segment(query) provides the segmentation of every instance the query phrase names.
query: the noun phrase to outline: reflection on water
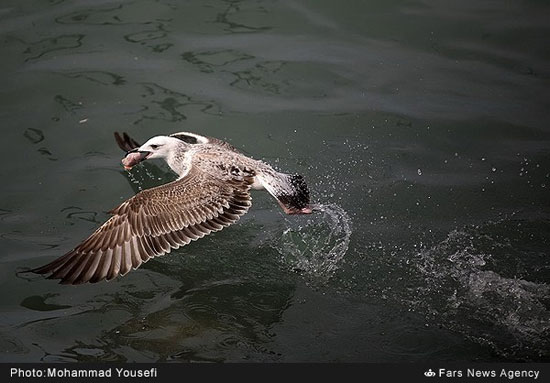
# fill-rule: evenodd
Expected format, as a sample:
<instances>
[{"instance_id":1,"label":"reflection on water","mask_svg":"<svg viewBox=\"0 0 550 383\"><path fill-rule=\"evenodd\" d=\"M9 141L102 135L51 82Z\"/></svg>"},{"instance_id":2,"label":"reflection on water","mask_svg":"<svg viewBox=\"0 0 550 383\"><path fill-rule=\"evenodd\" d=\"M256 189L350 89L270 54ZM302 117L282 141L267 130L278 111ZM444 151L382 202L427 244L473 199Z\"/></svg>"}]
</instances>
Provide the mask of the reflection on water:
<instances>
[{"instance_id":1,"label":"reflection on water","mask_svg":"<svg viewBox=\"0 0 550 383\"><path fill-rule=\"evenodd\" d=\"M139 114L143 117L133 122L136 124L148 119L155 120L166 120L172 122L177 122L187 119L186 115L181 111L190 107L196 107L203 113L211 113L215 114L217 109L215 103L195 100L191 97L179 92L168 89L153 83L145 83L141 84L145 92L141 95L148 102L135 114Z\"/></svg>"},{"instance_id":2,"label":"reflection on water","mask_svg":"<svg viewBox=\"0 0 550 383\"><path fill-rule=\"evenodd\" d=\"M223 255L202 265L193 258L182 263L177 254L165 263L150 262L141 270L133 273L141 273L139 285L132 277L113 283L120 286L103 286L96 289L25 297L20 305L31 310L50 313L47 317L21 323L18 333L40 339L44 336L42 326L47 323L49 336L54 335L58 342L36 343L36 350L27 351L42 354L41 360L48 361L101 360L105 361L150 360L210 361L245 360L250 357L276 360L277 356L269 350L269 343L273 335L270 329L272 324L279 321L289 303L293 288L288 281L278 280L260 275L251 275L246 271L250 264L251 251L242 246L236 260L225 260ZM83 328L75 329L75 341L63 347L64 327L81 323ZM80 303L73 307L61 304L63 296L74 295L72 299L84 294L85 300L77 299ZM214 268L223 262L228 269L244 265L241 273L215 272Z\"/></svg>"},{"instance_id":3,"label":"reflection on water","mask_svg":"<svg viewBox=\"0 0 550 383\"><path fill-rule=\"evenodd\" d=\"M40 311L44 311L61 310L72 306L66 305L59 305L47 303L46 300L55 295L51 294L46 294L43 296L30 296L26 298L21 302L21 306L28 308L32 310Z\"/></svg>"},{"instance_id":4,"label":"reflection on water","mask_svg":"<svg viewBox=\"0 0 550 383\"><path fill-rule=\"evenodd\" d=\"M31 143L35 144L40 142L44 140L44 135L42 131L38 129L34 128L27 128L29 129L25 130L24 135Z\"/></svg>"},{"instance_id":5,"label":"reflection on water","mask_svg":"<svg viewBox=\"0 0 550 383\"><path fill-rule=\"evenodd\" d=\"M348 1L345 8L335 2L205 1L7 1L0 11L2 124L5 165L1 169L4 181L0 196L0 287L3 291L0 345L4 361L410 361L547 361L550 335L548 242L550 162L547 24L547 3L512 1L505 6L471 1L443 5L431 0L406 2ZM113 282L69 288L22 272L64 254L109 217L105 212L137 192L175 179L165 165L151 161L126 173L119 164L123 154L112 139L112 131L126 131L141 141L154 135L185 130L227 139L237 148L284 171L304 174L319 209L309 216L285 216L269 194L253 191L253 207L237 224L153 261Z\"/></svg>"},{"instance_id":6,"label":"reflection on water","mask_svg":"<svg viewBox=\"0 0 550 383\"><path fill-rule=\"evenodd\" d=\"M271 30L270 26L259 26L247 25L241 22L234 21L234 16L242 12L251 13L257 16L259 16L268 12L266 8L260 4L255 4L251 5L250 2L230 0L224 0L225 6L222 12L216 13L215 22L224 25L224 31L232 33L253 33Z\"/></svg>"},{"instance_id":7,"label":"reflection on water","mask_svg":"<svg viewBox=\"0 0 550 383\"><path fill-rule=\"evenodd\" d=\"M64 76L71 78L82 78L99 84L106 85L124 85L126 82L123 77L114 73L107 72L103 71L79 71L81 72L65 73L60 73Z\"/></svg>"},{"instance_id":8,"label":"reflection on water","mask_svg":"<svg viewBox=\"0 0 550 383\"><path fill-rule=\"evenodd\" d=\"M28 56L24 61L30 61L39 59L45 55L62 50L67 50L80 47L83 45L82 41L86 35L78 34L74 34L72 35L62 35L50 38L43 39L32 43L21 42L27 46L27 49L23 52Z\"/></svg>"},{"instance_id":9,"label":"reflection on water","mask_svg":"<svg viewBox=\"0 0 550 383\"><path fill-rule=\"evenodd\" d=\"M66 218L71 221L75 219L81 219L89 222L100 223L97 219L97 212L89 211L83 211L82 207L73 206L62 208L61 212L66 212Z\"/></svg>"},{"instance_id":10,"label":"reflection on water","mask_svg":"<svg viewBox=\"0 0 550 383\"><path fill-rule=\"evenodd\" d=\"M70 13L56 18L54 22L61 24L72 24L95 25L117 25L124 22L121 20L122 12L124 5L120 4L121 5L106 7L96 7L92 9L74 11Z\"/></svg>"},{"instance_id":11,"label":"reflection on water","mask_svg":"<svg viewBox=\"0 0 550 383\"><path fill-rule=\"evenodd\" d=\"M238 61L252 59L255 57L245 54L245 53L232 50L220 50L222 51L190 52L186 52L182 54L182 59L198 67L201 72L208 73L214 72L214 67L223 67Z\"/></svg>"},{"instance_id":12,"label":"reflection on water","mask_svg":"<svg viewBox=\"0 0 550 383\"><path fill-rule=\"evenodd\" d=\"M54 101L63 107L64 110L69 113L73 113L77 110L83 108L82 102L78 101L73 101L61 95L57 95L54 97Z\"/></svg>"}]
</instances>

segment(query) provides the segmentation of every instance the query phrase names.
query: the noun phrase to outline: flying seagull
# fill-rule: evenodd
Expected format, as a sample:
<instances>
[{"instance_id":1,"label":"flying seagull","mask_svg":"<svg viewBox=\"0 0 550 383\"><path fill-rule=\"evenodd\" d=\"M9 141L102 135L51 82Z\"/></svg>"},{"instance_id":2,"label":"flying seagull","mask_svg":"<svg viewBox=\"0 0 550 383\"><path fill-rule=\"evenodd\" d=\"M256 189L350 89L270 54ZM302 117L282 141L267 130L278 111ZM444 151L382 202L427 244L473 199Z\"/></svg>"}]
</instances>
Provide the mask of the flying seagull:
<instances>
[{"instance_id":1,"label":"flying seagull","mask_svg":"<svg viewBox=\"0 0 550 383\"><path fill-rule=\"evenodd\" d=\"M154 257L163 255L213 232L217 232L237 221L251 206L250 189L265 189L272 195L287 214L309 214L313 211L310 205L308 188L302 176L280 173L264 162L247 157L225 141L188 132L179 132L167 136L159 135L140 145L126 134L114 133L118 146L127 152L122 161L124 168L128 170L143 161L157 158L165 160L171 169L179 176L176 180L138 193L111 211L112 217L74 249L50 263L30 271L41 274L49 274L49 279L60 279L61 284L72 284L93 283L122 276Z\"/></svg>"}]
</instances>

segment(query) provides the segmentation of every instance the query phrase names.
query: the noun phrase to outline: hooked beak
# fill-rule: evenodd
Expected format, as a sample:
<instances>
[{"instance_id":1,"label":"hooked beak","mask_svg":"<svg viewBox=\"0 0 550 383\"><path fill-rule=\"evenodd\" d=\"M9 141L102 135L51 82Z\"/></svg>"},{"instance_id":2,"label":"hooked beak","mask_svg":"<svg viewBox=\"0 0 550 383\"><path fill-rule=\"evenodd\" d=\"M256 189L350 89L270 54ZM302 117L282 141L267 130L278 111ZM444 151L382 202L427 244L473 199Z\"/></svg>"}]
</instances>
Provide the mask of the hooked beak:
<instances>
[{"instance_id":1,"label":"hooked beak","mask_svg":"<svg viewBox=\"0 0 550 383\"><path fill-rule=\"evenodd\" d=\"M126 156L122 159L122 163L125 169L129 170L134 166L139 163L147 159L151 154L151 152L147 151L139 151L138 148L137 148L127 152Z\"/></svg>"}]
</instances>

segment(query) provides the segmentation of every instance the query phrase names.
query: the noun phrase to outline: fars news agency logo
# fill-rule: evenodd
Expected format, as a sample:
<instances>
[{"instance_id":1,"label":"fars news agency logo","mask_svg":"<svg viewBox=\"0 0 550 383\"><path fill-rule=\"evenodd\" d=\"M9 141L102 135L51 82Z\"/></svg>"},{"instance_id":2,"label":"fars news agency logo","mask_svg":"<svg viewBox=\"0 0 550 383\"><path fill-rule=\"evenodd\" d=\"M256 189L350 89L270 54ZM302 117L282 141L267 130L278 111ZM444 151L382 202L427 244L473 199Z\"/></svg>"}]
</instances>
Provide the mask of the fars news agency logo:
<instances>
[{"instance_id":1,"label":"fars news agency logo","mask_svg":"<svg viewBox=\"0 0 550 383\"><path fill-rule=\"evenodd\" d=\"M424 376L429 377L435 377L436 375L436 373L431 369L428 370L424 372Z\"/></svg>"}]
</instances>

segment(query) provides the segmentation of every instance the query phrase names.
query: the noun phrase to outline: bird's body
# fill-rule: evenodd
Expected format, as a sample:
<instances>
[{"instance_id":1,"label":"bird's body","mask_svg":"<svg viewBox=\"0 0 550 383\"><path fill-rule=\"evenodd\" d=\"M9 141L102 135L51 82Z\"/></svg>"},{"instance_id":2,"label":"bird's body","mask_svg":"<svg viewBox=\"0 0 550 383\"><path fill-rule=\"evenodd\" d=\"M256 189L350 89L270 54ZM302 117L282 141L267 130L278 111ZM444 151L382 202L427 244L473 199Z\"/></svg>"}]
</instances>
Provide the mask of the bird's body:
<instances>
[{"instance_id":1,"label":"bird's body","mask_svg":"<svg viewBox=\"0 0 550 383\"><path fill-rule=\"evenodd\" d=\"M309 202L309 192L302 176L279 173L266 163L246 156L224 141L187 132L181 132L166 136L155 136L141 146L127 135L115 135L118 145L128 153L121 162L128 169L147 159L162 158L179 177L175 181L140 192L111 211L113 216L77 247L58 259L33 271L39 273L50 273L50 278L61 279L61 283L74 284L112 279L138 267L153 257L162 255L236 222L251 206L250 188L265 189L274 196L287 214L308 214L312 212Z\"/></svg>"}]
</instances>

